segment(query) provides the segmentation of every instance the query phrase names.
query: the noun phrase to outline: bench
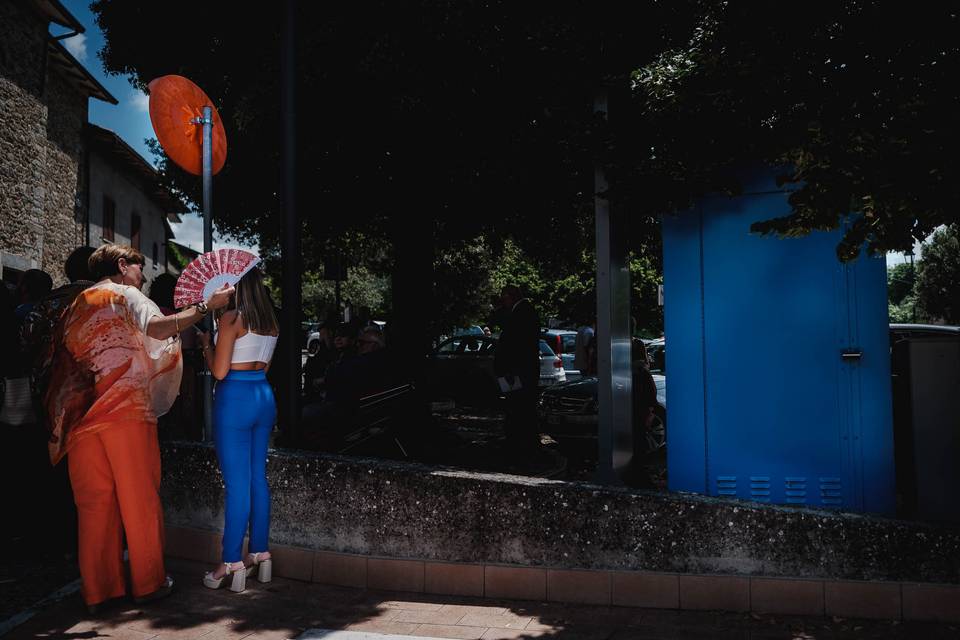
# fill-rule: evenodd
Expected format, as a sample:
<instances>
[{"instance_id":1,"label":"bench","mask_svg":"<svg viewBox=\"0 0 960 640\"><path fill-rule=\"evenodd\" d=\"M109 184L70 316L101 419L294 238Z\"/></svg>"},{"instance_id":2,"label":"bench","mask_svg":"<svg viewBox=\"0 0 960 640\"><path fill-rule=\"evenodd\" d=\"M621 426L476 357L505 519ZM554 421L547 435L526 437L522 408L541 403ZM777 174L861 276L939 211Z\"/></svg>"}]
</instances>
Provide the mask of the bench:
<instances>
[{"instance_id":1,"label":"bench","mask_svg":"<svg viewBox=\"0 0 960 640\"><path fill-rule=\"evenodd\" d=\"M401 442L399 431L409 414L416 395L414 384L404 383L363 396L350 406L328 407L321 405L314 415L314 422L304 424L304 445L308 448L334 452L342 454L354 452L364 444L378 438L389 437L405 458L408 452Z\"/></svg>"}]
</instances>

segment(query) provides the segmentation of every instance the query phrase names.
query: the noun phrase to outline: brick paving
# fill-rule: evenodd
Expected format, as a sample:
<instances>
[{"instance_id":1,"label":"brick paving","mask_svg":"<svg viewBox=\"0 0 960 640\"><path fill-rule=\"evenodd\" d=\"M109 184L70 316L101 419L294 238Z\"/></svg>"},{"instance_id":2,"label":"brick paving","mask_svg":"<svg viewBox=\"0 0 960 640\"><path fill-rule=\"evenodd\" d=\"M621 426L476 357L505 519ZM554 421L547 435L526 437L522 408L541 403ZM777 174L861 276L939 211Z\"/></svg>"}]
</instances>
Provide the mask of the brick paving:
<instances>
[{"instance_id":1,"label":"brick paving","mask_svg":"<svg viewBox=\"0 0 960 640\"><path fill-rule=\"evenodd\" d=\"M763 640L830 640L841 638L916 640L960 639L960 625L874 621L586 606L412 594L333 587L278 578L265 586L254 580L243 594L205 589L199 581L206 565L171 560L168 567L178 584L170 598L143 606L121 601L95 617L88 616L77 595L49 606L5 636L11 640L274 640L294 638L311 629L345 630L375 634L394 634L425 638L498 639L535 638L568 638L572 640L672 640L676 639Z\"/></svg>"}]
</instances>

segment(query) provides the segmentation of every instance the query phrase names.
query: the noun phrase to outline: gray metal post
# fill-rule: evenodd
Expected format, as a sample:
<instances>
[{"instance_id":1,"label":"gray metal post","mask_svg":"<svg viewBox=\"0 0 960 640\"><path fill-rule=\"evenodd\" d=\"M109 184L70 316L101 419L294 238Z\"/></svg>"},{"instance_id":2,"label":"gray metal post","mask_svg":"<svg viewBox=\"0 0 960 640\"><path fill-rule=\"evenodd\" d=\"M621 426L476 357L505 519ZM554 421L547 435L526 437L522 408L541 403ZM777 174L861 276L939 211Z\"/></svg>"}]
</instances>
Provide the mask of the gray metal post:
<instances>
[{"instance_id":1,"label":"gray metal post","mask_svg":"<svg viewBox=\"0 0 960 640\"><path fill-rule=\"evenodd\" d=\"M204 233L203 241L205 253L213 250L212 241L212 106L204 106L202 124L202 166ZM212 413L212 373L205 364L203 375L204 440L210 442L213 438ZM209 315L203 321L208 332L213 329L213 318Z\"/></svg>"},{"instance_id":2,"label":"gray metal post","mask_svg":"<svg viewBox=\"0 0 960 640\"><path fill-rule=\"evenodd\" d=\"M281 39L281 64L282 162L282 192L283 214L281 255L282 261L282 323L281 332L286 334L286 351L281 354L283 370L283 382L279 408L281 415L280 423L288 440L297 441L299 432L299 409L301 382L301 343L295 336L299 335L302 310L300 229L297 208L296 165L296 0L285 0Z\"/></svg>"},{"instance_id":3,"label":"gray metal post","mask_svg":"<svg viewBox=\"0 0 960 640\"><path fill-rule=\"evenodd\" d=\"M603 165L598 161L595 167L595 199L597 275L597 359L599 382L599 448L598 481L610 484L617 483L631 461L633 453L632 420L632 389L630 303L630 280L625 241L624 215L622 211L611 210L610 203L605 195L608 185ZM595 111L608 116L608 95L605 89L596 95Z\"/></svg>"}]
</instances>

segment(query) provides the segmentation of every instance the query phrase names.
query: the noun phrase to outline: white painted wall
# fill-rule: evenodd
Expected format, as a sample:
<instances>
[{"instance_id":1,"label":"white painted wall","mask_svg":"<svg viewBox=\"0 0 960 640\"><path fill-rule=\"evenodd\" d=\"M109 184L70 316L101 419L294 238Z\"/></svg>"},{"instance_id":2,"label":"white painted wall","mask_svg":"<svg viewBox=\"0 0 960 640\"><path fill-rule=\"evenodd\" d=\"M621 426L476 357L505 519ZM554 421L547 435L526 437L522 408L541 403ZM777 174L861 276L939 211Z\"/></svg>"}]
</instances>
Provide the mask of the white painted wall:
<instances>
[{"instance_id":1,"label":"white painted wall","mask_svg":"<svg viewBox=\"0 0 960 640\"><path fill-rule=\"evenodd\" d=\"M114 243L129 245L132 231L132 214L137 213L141 218L140 241L140 250L146 258L144 274L148 281L163 272L165 260L165 233L163 219L167 213L142 191L136 182L129 177L124 169L113 165L96 150L92 150L90 156L90 203L89 220L90 228L89 241L91 246L98 247L109 242L103 239L103 209L104 195L115 202L115 226ZM155 242L157 246L157 261L152 260L154 256L153 247Z\"/></svg>"}]
</instances>

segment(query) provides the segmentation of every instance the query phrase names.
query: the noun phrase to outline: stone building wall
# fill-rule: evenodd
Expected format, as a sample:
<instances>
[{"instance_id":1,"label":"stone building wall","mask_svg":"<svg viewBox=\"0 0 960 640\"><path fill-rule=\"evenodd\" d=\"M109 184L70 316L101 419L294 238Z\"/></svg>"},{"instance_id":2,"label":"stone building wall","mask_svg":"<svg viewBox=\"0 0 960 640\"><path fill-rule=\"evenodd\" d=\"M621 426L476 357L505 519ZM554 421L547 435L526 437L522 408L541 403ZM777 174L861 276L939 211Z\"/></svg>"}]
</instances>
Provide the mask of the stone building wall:
<instances>
[{"instance_id":1,"label":"stone building wall","mask_svg":"<svg viewBox=\"0 0 960 640\"><path fill-rule=\"evenodd\" d=\"M18 2L0 2L0 250L3 254L3 264L21 269L41 266L44 236L42 219L45 206L47 139L47 107L43 101L46 48L46 23Z\"/></svg>"},{"instance_id":2,"label":"stone building wall","mask_svg":"<svg viewBox=\"0 0 960 640\"><path fill-rule=\"evenodd\" d=\"M82 181L81 163L83 146L82 137L83 126L87 119L87 97L81 94L63 78L56 74L49 74L47 81L48 124L46 135L46 161L44 167L45 202L44 207L44 235L41 268L51 274L57 284L67 281L62 267L70 252L77 247L85 244L85 197Z\"/></svg>"}]
</instances>

